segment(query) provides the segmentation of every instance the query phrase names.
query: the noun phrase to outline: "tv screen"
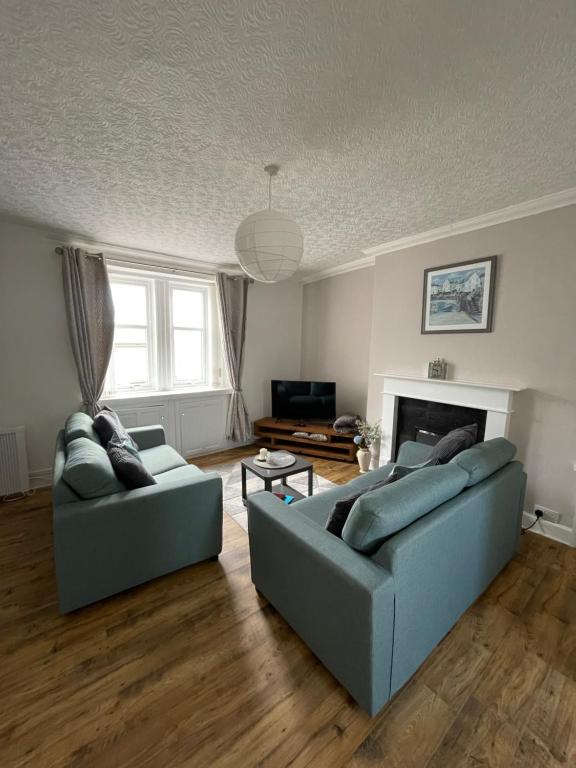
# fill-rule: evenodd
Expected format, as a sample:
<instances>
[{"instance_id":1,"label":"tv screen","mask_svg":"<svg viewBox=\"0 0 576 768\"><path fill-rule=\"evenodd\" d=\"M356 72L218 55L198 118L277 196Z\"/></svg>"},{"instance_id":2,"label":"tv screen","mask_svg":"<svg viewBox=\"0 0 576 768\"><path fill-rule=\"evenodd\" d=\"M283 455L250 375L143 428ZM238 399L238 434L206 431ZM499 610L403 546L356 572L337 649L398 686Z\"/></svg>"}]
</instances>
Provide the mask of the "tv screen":
<instances>
[{"instance_id":1,"label":"tv screen","mask_svg":"<svg viewBox=\"0 0 576 768\"><path fill-rule=\"evenodd\" d=\"M292 419L302 422L326 421L333 422L336 417L336 406L335 402L336 386L334 382L292 381L280 380L272 380L272 417L280 419Z\"/></svg>"}]
</instances>

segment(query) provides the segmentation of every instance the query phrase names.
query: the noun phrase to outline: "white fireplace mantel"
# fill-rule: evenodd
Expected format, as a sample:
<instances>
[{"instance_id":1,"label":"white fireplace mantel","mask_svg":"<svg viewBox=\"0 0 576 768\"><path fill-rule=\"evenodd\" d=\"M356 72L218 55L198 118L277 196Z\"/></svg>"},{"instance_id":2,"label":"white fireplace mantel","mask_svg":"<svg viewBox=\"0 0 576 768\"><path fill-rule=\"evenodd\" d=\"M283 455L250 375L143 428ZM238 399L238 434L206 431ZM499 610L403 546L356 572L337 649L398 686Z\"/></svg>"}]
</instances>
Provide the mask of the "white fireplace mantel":
<instances>
[{"instance_id":1,"label":"white fireplace mantel","mask_svg":"<svg viewBox=\"0 0 576 768\"><path fill-rule=\"evenodd\" d=\"M523 387L454 380L442 380L392 373L376 373L375 375L382 378L382 424L381 464L392 460L396 437L396 426L398 398L405 397L483 410L487 412L485 435L486 440L499 436L508 437L510 420L513 410L513 398L515 393L521 391Z\"/></svg>"}]
</instances>

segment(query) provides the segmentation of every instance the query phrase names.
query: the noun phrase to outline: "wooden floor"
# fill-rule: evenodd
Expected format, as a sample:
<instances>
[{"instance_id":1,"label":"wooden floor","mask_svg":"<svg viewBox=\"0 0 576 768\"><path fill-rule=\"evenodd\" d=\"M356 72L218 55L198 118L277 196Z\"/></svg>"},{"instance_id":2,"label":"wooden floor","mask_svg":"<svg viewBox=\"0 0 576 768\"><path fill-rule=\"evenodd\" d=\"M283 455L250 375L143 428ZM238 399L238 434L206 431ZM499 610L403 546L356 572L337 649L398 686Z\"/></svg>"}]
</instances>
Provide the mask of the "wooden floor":
<instances>
[{"instance_id":1,"label":"wooden floor","mask_svg":"<svg viewBox=\"0 0 576 768\"><path fill-rule=\"evenodd\" d=\"M63 618L56 610L49 492L44 490L22 502L0 505L0 767L73 768L283 767L346 768L390 767L435 768L494 766L517 768L576 766L576 551L529 533L523 538L522 551L450 633L418 673L376 719L367 717L270 606L257 597L250 580L247 535L225 515L225 546L219 561L199 564ZM355 466L318 460L315 471L339 483L356 473ZM214 456L196 462L204 466L215 464Z\"/></svg>"}]
</instances>

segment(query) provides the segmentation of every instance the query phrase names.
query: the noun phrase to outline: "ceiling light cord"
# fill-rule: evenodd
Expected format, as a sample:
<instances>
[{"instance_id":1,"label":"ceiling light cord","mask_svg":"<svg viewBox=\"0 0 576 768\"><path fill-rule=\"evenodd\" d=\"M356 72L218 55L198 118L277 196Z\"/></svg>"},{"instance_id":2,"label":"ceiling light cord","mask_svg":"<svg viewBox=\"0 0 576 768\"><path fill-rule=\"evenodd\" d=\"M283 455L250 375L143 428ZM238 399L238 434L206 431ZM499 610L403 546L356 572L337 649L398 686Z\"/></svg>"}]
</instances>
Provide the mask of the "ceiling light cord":
<instances>
[{"instance_id":1,"label":"ceiling light cord","mask_svg":"<svg viewBox=\"0 0 576 768\"><path fill-rule=\"evenodd\" d=\"M265 166L264 170L269 176L268 201L268 209L271 210L271 200L272 184L272 180L273 176L277 175L279 170L279 166L275 164L272 164Z\"/></svg>"}]
</instances>

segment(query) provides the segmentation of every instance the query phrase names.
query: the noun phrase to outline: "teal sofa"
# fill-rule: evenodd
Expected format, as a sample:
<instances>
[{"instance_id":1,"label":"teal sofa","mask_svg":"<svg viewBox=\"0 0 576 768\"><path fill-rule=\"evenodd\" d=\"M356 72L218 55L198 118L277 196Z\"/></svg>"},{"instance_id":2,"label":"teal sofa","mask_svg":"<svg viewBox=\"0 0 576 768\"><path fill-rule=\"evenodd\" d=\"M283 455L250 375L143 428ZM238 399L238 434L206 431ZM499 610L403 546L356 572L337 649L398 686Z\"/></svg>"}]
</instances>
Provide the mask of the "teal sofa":
<instances>
[{"instance_id":1,"label":"teal sofa","mask_svg":"<svg viewBox=\"0 0 576 768\"><path fill-rule=\"evenodd\" d=\"M352 510L340 539L323 528L335 501L387 477L395 465L389 464L337 488L287 506L271 493L263 492L249 496L249 536L253 584L280 613L367 713L374 715L405 684L467 608L480 596L517 550L526 478L521 463L511 460L516 449L502 437L462 452L447 465L420 469L383 488L366 493ZM402 444L397 463L408 466L425 461L431 448L411 442Z\"/></svg>"},{"instance_id":2,"label":"teal sofa","mask_svg":"<svg viewBox=\"0 0 576 768\"><path fill-rule=\"evenodd\" d=\"M222 480L214 471L206 473L185 461L166 441L162 426L139 427L127 430L137 444L142 462L156 480L156 484L128 491L115 478L105 451L92 427L92 420L85 413L71 415L57 439L53 477L53 528L55 561L60 612L66 613L191 564L218 556L222 547ZM93 487L93 473L85 473L86 492L93 498L81 498L63 478L68 451L80 460L98 464L99 478L105 473L111 493L98 496L101 490Z\"/></svg>"}]
</instances>

